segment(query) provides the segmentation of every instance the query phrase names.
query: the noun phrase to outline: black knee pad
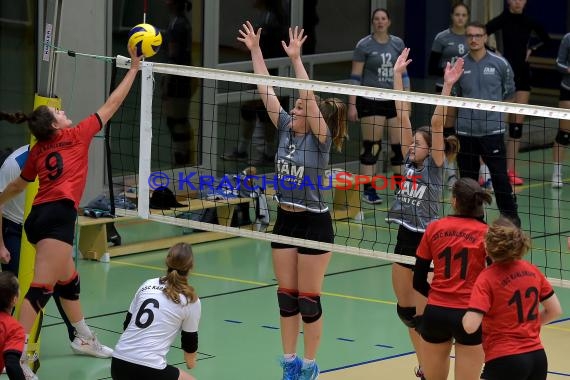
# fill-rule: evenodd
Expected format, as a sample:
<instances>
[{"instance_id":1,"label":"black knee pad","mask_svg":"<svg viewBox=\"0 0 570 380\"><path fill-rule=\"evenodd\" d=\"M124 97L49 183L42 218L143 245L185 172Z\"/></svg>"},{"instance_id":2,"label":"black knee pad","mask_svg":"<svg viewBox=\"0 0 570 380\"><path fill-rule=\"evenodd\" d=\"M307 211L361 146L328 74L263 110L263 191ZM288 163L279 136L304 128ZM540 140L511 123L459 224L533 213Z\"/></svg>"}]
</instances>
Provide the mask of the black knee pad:
<instances>
[{"instance_id":1,"label":"black knee pad","mask_svg":"<svg viewBox=\"0 0 570 380\"><path fill-rule=\"evenodd\" d=\"M319 295L299 295L299 307L302 318L305 323L312 323L317 321L321 318L322 314L322 308Z\"/></svg>"},{"instance_id":2,"label":"black knee pad","mask_svg":"<svg viewBox=\"0 0 570 380\"><path fill-rule=\"evenodd\" d=\"M362 141L363 150L360 156L360 160L361 164L366 165L375 165L377 162L381 151L382 145L381 146L382 140L375 141L367 140Z\"/></svg>"},{"instance_id":3,"label":"black knee pad","mask_svg":"<svg viewBox=\"0 0 570 380\"><path fill-rule=\"evenodd\" d=\"M568 146L570 143L570 132L563 131L559 129L557 134L555 140L558 144L565 146Z\"/></svg>"},{"instance_id":4,"label":"black knee pad","mask_svg":"<svg viewBox=\"0 0 570 380\"><path fill-rule=\"evenodd\" d=\"M519 139L522 137L522 133L523 125L520 123L509 123L509 136L514 139Z\"/></svg>"},{"instance_id":5,"label":"black knee pad","mask_svg":"<svg viewBox=\"0 0 570 380\"><path fill-rule=\"evenodd\" d=\"M294 316L298 314L300 310L299 309L298 292L295 290L291 290L282 288L278 288L277 293L278 302L280 311L280 315L283 317L290 317Z\"/></svg>"},{"instance_id":6,"label":"black knee pad","mask_svg":"<svg viewBox=\"0 0 570 380\"><path fill-rule=\"evenodd\" d=\"M78 273L74 273L76 274L68 281L64 282L59 282L55 285L54 289L54 293L55 293L60 297L64 299L74 301L79 299L80 289L80 279Z\"/></svg>"},{"instance_id":7,"label":"black knee pad","mask_svg":"<svg viewBox=\"0 0 570 380\"><path fill-rule=\"evenodd\" d=\"M34 310L38 313L43 309L49 300L54 291L45 285L37 284L32 284L29 289L25 296L25 297L30 303Z\"/></svg>"},{"instance_id":8,"label":"black knee pad","mask_svg":"<svg viewBox=\"0 0 570 380\"><path fill-rule=\"evenodd\" d=\"M415 316L416 312L416 308L414 307L401 307L398 303L397 305L397 313L402 322L408 327L411 328L416 328L417 324L417 319Z\"/></svg>"},{"instance_id":9,"label":"black knee pad","mask_svg":"<svg viewBox=\"0 0 570 380\"><path fill-rule=\"evenodd\" d=\"M401 144L391 144L391 149L393 153L393 155L390 160L392 166L396 166L401 165L404 163L404 157L403 157Z\"/></svg>"}]
</instances>

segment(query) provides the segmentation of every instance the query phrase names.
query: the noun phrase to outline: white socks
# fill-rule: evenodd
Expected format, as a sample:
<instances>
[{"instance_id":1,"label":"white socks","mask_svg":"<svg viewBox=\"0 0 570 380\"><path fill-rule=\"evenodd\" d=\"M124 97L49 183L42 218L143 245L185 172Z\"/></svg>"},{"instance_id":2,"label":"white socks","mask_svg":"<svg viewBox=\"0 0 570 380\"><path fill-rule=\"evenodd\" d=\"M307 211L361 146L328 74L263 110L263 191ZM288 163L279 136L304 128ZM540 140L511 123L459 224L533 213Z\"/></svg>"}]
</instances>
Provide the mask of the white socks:
<instances>
[{"instance_id":1,"label":"white socks","mask_svg":"<svg viewBox=\"0 0 570 380\"><path fill-rule=\"evenodd\" d=\"M76 323L72 323L73 326L76 330L78 334L84 337L90 338L94 337L91 331L87 325L84 319L82 319Z\"/></svg>"}]
</instances>

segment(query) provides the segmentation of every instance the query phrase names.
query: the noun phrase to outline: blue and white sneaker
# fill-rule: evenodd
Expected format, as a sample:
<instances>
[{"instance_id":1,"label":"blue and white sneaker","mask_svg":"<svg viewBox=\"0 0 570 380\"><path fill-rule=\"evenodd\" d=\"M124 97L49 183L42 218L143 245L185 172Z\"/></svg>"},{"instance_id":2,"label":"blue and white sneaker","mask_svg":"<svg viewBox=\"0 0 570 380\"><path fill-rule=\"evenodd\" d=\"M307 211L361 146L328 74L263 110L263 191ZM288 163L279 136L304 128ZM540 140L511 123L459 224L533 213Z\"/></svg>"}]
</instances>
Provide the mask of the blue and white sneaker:
<instances>
[{"instance_id":1,"label":"blue and white sneaker","mask_svg":"<svg viewBox=\"0 0 570 380\"><path fill-rule=\"evenodd\" d=\"M368 190L363 193L362 199L365 203L372 204L380 204L384 201L383 200L377 193L373 188L372 191Z\"/></svg>"},{"instance_id":2,"label":"blue and white sneaker","mask_svg":"<svg viewBox=\"0 0 570 380\"><path fill-rule=\"evenodd\" d=\"M312 362L311 364L303 364L300 375L299 380L313 380L318 378L320 371L319 373L319 368L316 362Z\"/></svg>"},{"instance_id":3,"label":"blue and white sneaker","mask_svg":"<svg viewBox=\"0 0 570 380\"><path fill-rule=\"evenodd\" d=\"M483 188L488 192L490 193L494 193L494 191L491 178L489 178L480 186Z\"/></svg>"},{"instance_id":4,"label":"blue and white sneaker","mask_svg":"<svg viewBox=\"0 0 570 380\"><path fill-rule=\"evenodd\" d=\"M300 380L301 371L303 364L302 359L296 356L293 360L288 361L283 358L280 359L280 364L283 369L283 375L282 380Z\"/></svg>"}]
</instances>

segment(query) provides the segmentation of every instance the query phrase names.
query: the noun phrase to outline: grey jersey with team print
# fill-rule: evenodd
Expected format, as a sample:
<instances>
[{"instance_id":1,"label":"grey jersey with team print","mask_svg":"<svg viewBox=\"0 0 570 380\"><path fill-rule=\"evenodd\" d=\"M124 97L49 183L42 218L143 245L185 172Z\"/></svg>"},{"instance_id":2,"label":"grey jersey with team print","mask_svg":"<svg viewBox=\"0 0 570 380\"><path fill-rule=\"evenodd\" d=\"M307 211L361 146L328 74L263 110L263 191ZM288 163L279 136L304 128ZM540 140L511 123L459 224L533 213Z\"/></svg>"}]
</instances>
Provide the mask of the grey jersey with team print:
<instances>
[{"instance_id":1,"label":"grey jersey with team print","mask_svg":"<svg viewBox=\"0 0 570 380\"><path fill-rule=\"evenodd\" d=\"M375 40L372 35L370 35L360 40L357 44L353 54L353 61L358 62L364 62L364 67L360 84L364 86L393 89L393 65L405 47L403 40L397 36L389 35L389 39L387 43L380 43Z\"/></svg>"},{"instance_id":2,"label":"grey jersey with team print","mask_svg":"<svg viewBox=\"0 0 570 380\"><path fill-rule=\"evenodd\" d=\"M465 62L463 74L455 85L457 95L468 98L502 101L511 98L515 92L515 87L513 73L511 66L505 59L488 51L481 60L475 61L469 53L463 57ZM458 108L458 112L456 124L457 134L476 137L503 134L505 130L503 114L499 112L491 112L466 108Z\"/></svg>"},{"instance_id":3,"label":"grey jersey with team print","mask_svg":"<svg viewBox=\"0 0 570 380\"><path fill-rule=\"evenodd\" d=\"M460 35L456 34L449 28L437 34L432 45L432 51L442 54L439 64L442 75L437 80L436 85L443 87L443 71L449 61L452 65L458 57L464 56L467 52L468 48L465 35Z\"/></svg>"},{"instance_id":4,"label":"grey jersey with team print","mask_svg":"<svg viewBox=\"0 0 570 380\"><path fill-rule=\"evenodd\" d=\"M330 181L325 176L325 169L328 164L332 139L327 127L327 138L325 143L320 143L317 137L311 132L301 135L295 135L291 129L292 117L281 108L278 121L279 144L276 155L276 175L279 182L279 189L277 193L277 199L280 204L292 205L313 212L328 212L328 207L323 200L323 191L330 191Z\"/></svg>"},{"instance_id":5,"label":"grey jersey with team print","mask_svg":"<svg viewBox=\"0 0 570 380\"><path fill-rule=\"evenodd\" d=\"M557 68L563 75L562 78L561 86L570 91L570 73L567 71L570 67L570 32L563 37L560 45L556 62Z\"/></svg>"},{"instance_id":6,"label":"grey jersey with team print","mask_svg":"<svg viewBox=\"0 0 570 380\"><path fill-rule=\"evenodd\" d=\"M387 222L400 224L409 230L423 233L430 222L439 218L440 206L443 186L442 182L443 172L443 167L437 167L430 154L424 161L422 169L417 169L414 164L409 161L409 157L406 157L405 170L405 180L402 184L401 188L397 190L395 197L395 201L388 213L386 220Z\"/></svg>"}]
</instances>

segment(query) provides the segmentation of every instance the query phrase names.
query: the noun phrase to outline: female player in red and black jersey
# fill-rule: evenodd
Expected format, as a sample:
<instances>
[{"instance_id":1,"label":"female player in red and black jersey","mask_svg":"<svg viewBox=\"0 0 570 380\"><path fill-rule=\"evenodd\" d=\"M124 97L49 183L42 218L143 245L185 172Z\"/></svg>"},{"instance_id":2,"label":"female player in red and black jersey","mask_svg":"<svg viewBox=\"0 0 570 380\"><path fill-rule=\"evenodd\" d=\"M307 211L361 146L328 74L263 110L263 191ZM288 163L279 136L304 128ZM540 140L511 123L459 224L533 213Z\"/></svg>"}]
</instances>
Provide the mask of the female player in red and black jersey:
<instances>
[{"instance_id":1,"label":"female player in red and black jersey","mask_svg":"<svg viewBox=\"0 0 570 380\"><path fill-rule=\"evenodd\" d=\"M480 274L475 283L469 303L469 310L463 318L463 326L467 332L475 332L483 325L483 347L485 354L485 367L480 379L493 380L545 380L547 376L547 358L539 336L541 325L552 321L562 313L559 301L551 285L539 269L521 258L530 249L530 239L508 219L501 217L489 227L485 240L486 252L494 262ZM543 308L539 311L539 302Z\"/></svg>"},{"instance_id":2,"label":"female player in red and black jersey","mask_svg":"<svg viewBox=\"0 0 570 380\"><path fill-rule=\"evenodd\" d=\"M431 380L447 380L450 364L449 355L455 339L455 378L465 380L478 380L483 362L483 353L481 345L481 330L470 334L466 333L462 325L462 318L466 311L472 287L478 275L485 268L485 258L484 237L488 226L483 222L484 212L484 203L490 204L493 198L475 180L468 178L461 178L453 185L451 203L455 213L429 224L418 247L413 282L414 288L423 296L416 303L417 315L423 315L417 328L423 339L421 347L422 355L430 359L421 364L425 378ZM431 285L426 281L432 260L434 268L434 273Z\"/></svg>"},{"instance_id":3,"label":"female player in red and black jersey","mask_svg":"<svg viewBox=\"0 0 570 380\"><path fill-rule=\"evenodd\" d=\"M0 113L0 118L13 122L28 121L29 128L38 141L30 151L28 159L19 177L10 183L0 195L0 206L24 190L29 182L33 182L37 176L39 180L39 190L24 226L29 241L36 246L35 270L33 280L21 308L20 319L26 333L30 331L38 313L47 303L55 288L60 295L64 310L78 334L71 345L75 352L86 353L85 347L89 347L93 356L110 357L112 353L111 349L100 344L85 322L79 300L80 282L72 257L72 248L78 206L86 184L89 146L92 139L111 118L121 105L128 93L136 77L140 63L135 50L129 49L132 66L122 81L99 110L82 121L74 128L64 111L44 106L37 107L30 115Z\"/></svg>"}]
</instances>

